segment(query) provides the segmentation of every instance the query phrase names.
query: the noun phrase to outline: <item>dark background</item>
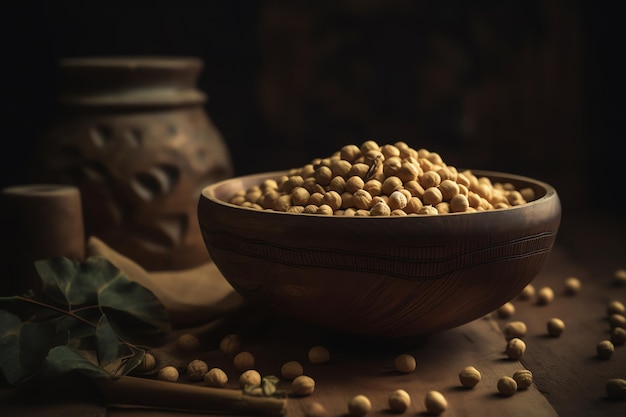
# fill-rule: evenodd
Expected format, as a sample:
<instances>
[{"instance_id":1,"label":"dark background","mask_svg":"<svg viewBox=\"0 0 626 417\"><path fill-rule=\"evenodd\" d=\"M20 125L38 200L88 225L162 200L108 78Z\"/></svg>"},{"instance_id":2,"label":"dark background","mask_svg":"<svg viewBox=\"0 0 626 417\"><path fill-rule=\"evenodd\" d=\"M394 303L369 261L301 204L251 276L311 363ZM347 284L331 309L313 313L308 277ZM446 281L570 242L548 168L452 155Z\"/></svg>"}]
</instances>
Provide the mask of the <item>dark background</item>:
<instances>
[{"instance_id":1,"label":"dark background","mask_svg":"<svg viewBox=\"0 0 626 417\"><path fill-rule=\"evenodd\" d=\"M223 0L198 2L176 1L135 2L95 1L14 2L2 5L2 146L0 150L1 186L24 182L23 169L31 151L55 111L57 60L63 57L101 55L188 55L201 57L205 64L198 87L210 96L206 108L229 145L237 175L300 166L316 157L327 156L345 144L374 139L382 144L400 140L441 153L447 163L460 167L498 170L526 175L549 182L558 189L566 213L582 210L620 216L625 203L622 119L624 110L623 13L617 2L548 0L512 1L283 1L271 0L251 1Z\"/></svg>"}]
</instances>

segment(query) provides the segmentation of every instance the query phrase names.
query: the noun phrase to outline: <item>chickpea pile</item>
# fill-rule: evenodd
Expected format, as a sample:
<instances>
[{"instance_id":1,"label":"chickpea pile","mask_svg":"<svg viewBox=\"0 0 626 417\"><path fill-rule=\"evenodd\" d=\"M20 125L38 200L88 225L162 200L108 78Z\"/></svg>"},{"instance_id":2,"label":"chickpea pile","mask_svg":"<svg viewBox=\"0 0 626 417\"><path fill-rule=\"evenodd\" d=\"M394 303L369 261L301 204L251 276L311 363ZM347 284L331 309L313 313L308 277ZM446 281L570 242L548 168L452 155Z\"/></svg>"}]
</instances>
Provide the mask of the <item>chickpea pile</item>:
<instances>
[{"instance_id":1,"label":"chickpea pile","mask_svg":"<svg viewBox=\"0 0 626 417\"><path fill-rule=\"evenodd\" d=\"M297 213L352 216L388 216L429 215L502 209L522 204L534 199L533 189L527 188L518 190L510 183L493 183L488 177L478 177L468 170L460 172L454 167L446 164L438 153L422 149L416 150L401 142L380 146L374 141L368 140L359 147L353 144L344 146L328 158L319 158L300 168L294 168L278 180L269 179L260 184L238 192L228 201L232 204L258 209Z\"/></svg>"}]
</instances>

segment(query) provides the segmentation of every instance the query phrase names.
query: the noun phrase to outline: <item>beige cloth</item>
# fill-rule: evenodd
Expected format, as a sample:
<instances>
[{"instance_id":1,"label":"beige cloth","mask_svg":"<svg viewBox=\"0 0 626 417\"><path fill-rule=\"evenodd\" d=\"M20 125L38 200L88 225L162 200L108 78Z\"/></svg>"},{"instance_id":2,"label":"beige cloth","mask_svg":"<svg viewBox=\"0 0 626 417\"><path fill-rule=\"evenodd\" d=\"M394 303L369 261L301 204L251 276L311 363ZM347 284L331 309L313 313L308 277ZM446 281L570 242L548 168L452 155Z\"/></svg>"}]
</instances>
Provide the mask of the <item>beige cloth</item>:
<instances>
[{"instance_id":1,"label":"beige cloth","mask_svg":"<svg viewBox=\"0 0 626 417\"><path fill-rule=\"evenodd\" d=\"M149 272L131 259L117 252L100 239L92 236L87 241L87 256L99 255L107 259L123 272L132 280L152 291L165 307L169 311L173 327L180 328L193 326L213 320L240 309L244 304L242 297L236 292L223 276L213 262L209 262L200 266L180 271L159 271Z\"/></svg>"}]
</instances>

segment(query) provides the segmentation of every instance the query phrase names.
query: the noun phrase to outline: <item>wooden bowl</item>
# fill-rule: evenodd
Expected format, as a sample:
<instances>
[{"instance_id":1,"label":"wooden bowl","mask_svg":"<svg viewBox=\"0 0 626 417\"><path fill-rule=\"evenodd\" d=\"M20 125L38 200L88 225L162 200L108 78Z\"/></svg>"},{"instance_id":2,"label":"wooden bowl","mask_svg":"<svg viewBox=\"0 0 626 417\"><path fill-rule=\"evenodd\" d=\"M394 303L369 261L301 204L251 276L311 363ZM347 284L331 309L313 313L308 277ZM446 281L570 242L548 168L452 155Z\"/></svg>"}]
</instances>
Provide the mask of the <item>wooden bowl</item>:
<instances>
[{"instance_id":1,"label":"wooden bowl","mask_svg":"<svg viewBox=\"0 0 626 417\"><path fill-rule=\"evenodd\" d=\"M224 276L243 297L254 303L260 303L280 314L331 330L358 335L392 338L405 338L446 330L466 323L493 311L516 296L535 278L547 259L557 235L561 214L560 200L553 186L530 178L502 173L472 170L476 176L487 176L494 182L510 182L518 189L529 187L535 191L536 200L507 209L426 216L352 217L299 214L249 209L224 202L237 191L261 183L264 179L281 177L285 172L264 173L225 180L204 188L198 204L199 225L210 256Z\"/></svg>"}]
</instances>

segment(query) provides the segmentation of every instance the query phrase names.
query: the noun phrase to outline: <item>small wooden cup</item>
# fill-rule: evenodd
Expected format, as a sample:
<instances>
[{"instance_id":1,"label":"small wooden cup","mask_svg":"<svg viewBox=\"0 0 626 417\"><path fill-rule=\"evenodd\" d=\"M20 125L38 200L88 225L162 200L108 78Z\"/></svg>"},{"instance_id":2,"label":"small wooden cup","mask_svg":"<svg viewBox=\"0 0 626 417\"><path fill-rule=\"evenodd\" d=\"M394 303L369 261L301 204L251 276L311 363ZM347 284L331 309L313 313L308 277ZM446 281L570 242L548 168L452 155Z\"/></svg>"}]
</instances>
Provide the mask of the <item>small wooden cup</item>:
<instances>
[{"instance_id":1,"label":"small wooden cup","mask_svg":"<svg viewBox=\"0 0 626 417\"><path fill-rule=\"evenodd\" d=\"M85 254L85 236L80 191L73 186L50 184L28 184L8 187L2 190L0 209L0 220L3 230L0 234L0 258L4 276L0 280L0 295L17 295L29 290L37 291L41 289L41 282L34 265L35 261L57 256L62 256L83 261Z\"/></svg>"}]
</instances>

